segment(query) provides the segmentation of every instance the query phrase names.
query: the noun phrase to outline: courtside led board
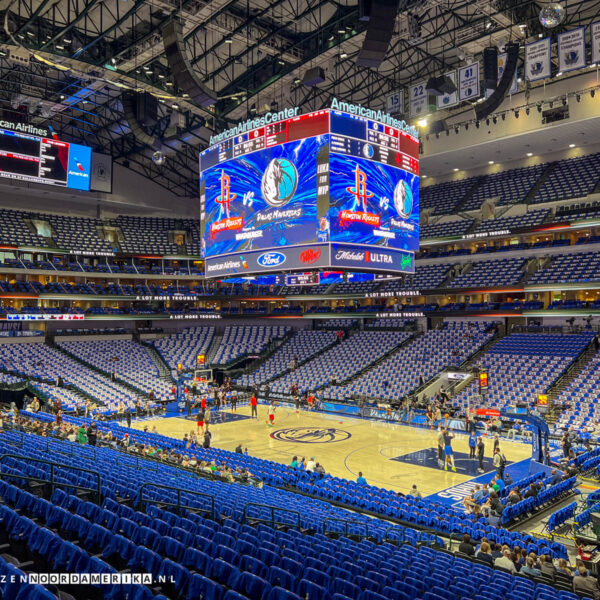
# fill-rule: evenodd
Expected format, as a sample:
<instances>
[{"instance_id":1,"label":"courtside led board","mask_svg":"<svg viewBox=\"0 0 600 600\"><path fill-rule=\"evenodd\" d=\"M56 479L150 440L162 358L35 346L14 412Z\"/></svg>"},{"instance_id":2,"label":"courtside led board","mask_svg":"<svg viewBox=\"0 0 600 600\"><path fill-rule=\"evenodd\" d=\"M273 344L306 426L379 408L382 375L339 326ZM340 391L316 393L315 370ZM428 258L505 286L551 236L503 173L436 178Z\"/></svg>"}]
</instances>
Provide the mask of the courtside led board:
<instances>
[{"instance_id":1,"label":"courtside led board","mask_svg":"<svg viewBox=\"0 0 600 600\"><path fill-rule=\"evenodd\" d=\"M219 142L200 154L200 180L202 241L206 276L218 277L260 272L293 271L338 267L377 272L414 272L414 258L419 242L419 140L406 130L330 108L266 125Z\"/></svg>"}]
</instances>

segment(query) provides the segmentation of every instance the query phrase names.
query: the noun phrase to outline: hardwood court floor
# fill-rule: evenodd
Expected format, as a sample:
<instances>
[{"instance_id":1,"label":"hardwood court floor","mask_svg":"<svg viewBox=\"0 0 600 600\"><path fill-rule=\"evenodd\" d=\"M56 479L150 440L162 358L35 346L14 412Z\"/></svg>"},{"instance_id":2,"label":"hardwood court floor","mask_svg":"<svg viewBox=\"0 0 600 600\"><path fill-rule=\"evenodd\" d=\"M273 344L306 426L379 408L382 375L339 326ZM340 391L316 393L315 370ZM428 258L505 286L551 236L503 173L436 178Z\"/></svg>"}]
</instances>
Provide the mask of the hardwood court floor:
<instances>
[{"instance_id":1,"label":"hardwood court floor","mask_svg":"<svg viewBox=\"0 0 600 600\"><path fill-rule=\"evenodd\" d=\"M211 423L212 443L214 447L232 450L241 442L248 450L250 455L289 464L294 455L308 459L312 456L332 475L354 480L360 470L370 484L407 493L415 482L423 495L429 495L469 480L477 475L474 462L468 458L467 435L457 434L453 442L458 473L437 468L437 432L394 424L335 415L303 411L297 414L295 409L278 406L274 426L270 427L266 424L267 406L258 406L259 420L244 418L219 424ZM196 429L196 423L182 418L174 417L131 424L139 430L147 424L151 429L154 425L161 434L181 439L185 433ZM526 444L501 440L501 448L509 462L515 462L531 457L531 447ZM493 443L491 439L486 439L486 459L491 460ZM238 409L237 415L249 417L250 407L244 406ZM492 470L488 461L486 471Z\"/></svg>"}]
</instances>

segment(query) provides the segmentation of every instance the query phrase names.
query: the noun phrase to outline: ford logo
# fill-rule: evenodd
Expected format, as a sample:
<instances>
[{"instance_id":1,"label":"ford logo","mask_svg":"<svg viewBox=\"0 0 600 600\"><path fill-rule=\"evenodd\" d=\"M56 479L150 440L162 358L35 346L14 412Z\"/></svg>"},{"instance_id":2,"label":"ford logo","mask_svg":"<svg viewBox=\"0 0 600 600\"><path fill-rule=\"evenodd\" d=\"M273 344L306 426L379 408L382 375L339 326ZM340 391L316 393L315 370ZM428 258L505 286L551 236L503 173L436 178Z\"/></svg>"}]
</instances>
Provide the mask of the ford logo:
<instances>
[{"instance_id":1,"label":"ford logo","mask_svg":"<svg viewBox=\"0 0 600 600\"><path fill-rule=\"evenodd\" d=\"M282 264L286 261L286 256L279 252L266 252L258 257L257 261L260 266L265 267L276 267Z\"/></svg>"}]
</instances>

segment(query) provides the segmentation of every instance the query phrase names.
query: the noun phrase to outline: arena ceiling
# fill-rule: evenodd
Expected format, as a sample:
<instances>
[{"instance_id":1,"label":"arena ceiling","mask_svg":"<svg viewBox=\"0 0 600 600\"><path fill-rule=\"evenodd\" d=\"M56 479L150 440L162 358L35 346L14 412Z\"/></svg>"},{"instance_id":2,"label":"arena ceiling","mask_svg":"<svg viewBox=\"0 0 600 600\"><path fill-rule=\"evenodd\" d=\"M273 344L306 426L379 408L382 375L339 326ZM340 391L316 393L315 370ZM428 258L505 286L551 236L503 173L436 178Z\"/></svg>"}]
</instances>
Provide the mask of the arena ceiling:
<instances>
[{"instance_id":1,"label":"arena ceiling","mask_svg":"<svg viewBox=\"0 0 600 600\"><path fill-rule=\"evenodd\" d=\"M254 114L288 106L299 106L306 111L327 107L332 97L383 109L385 95L422 79L460 65L490 44L501 45L510 40L530 41L543 32L538 16L542 3L529 0L401 0L395 30L384 64L377 70L356 66L356 57L363 40L367 24L359 19L356 0L251 0L0 0L2 27L0 33L0 106L6 114L26 106L35 123L52 125L61 138L92 146L181 196L198 196L198 151L206 146L211 133L228 127ZM195 105L176 89L164 54L161 32L169 18L183 19L187 54L199 76L219 96L215 106L204 108ZM160 168L151 161L151 150L136 141L123 114L121 99L125 90L147 90L162 100L154 134L163 138L168 149L168 162ZM568 15L558 31L591 22L600 18L600 0L572 0L564 4ZM316 87L306 88L301 81L305 70L317 65L325 69L326 81Z\"/></svg>"}]
</instances>

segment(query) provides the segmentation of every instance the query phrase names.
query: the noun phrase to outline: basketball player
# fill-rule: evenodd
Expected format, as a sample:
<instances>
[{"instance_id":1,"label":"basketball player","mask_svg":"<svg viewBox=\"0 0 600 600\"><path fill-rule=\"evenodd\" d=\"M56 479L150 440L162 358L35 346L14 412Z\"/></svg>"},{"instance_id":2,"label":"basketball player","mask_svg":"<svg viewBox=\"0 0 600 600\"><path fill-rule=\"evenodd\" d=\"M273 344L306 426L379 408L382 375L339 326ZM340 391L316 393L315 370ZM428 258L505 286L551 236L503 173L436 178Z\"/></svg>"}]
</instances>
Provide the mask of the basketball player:
<instances>
[{"instance_id":1,"label":"basketball player","mask_svg":"<svg viewBox=\"0 0 600 600\"><path fill-rule=\"evenodd\" d=\"M443 433L439 430L437 442L438 444L438 465L441 470L444 466L444 438Z\"/></svg>"},{"instance_id":2,"label":"basketball player","mask_svg":"<svg viewBox=\"0 0 600 600\"><path fill-rule=\"evenodd\" d=\"M454 438L454 434L444 428L443 432L444 444L444 449L445 459L444 470L447 470L449 463L453 472L457 472L456 471L452 447L452 439Z\"/></svg>"},{"instance_id":3,"label":"basketball player","mask_svg":"<svg viewBox=\"0 0 600 600\"><path fill-rule=\"evenodd\" d=\"M204 419L204 423L205 431L208 431L208 429L211 417L211 409L210 404L206 409Z\"/></svg>"},{"instance_id":4,"label":"basketball player","mask_svg":"<svg viewBox=\"0 0 600 600\"><path fill-rule=\"evenodd\" d=\"M199 435L202 430L203 432L204 426L204 422L205 412L203 408L200 408L198 412L197 421L197 434Z\"/></svg>"},{"instance_id":5,"label":"basketball player","mask_svg":"<svg viewBox=\"0 0 600 600\"><path fill-rule=\"evenodd\" d=\"M274 424L275 412L276 409L274 401L273 403L272 401L268 408L268 418L267 423L271 428Z\"/></svg>"},{"instance_id":6,"label":"basketball player","mask_svg":"<svg viewBox=\"0 0 600 600\"><path fill-rule=\"evenodd\" d=\"M234 389L234 391L232 391L231 400L231 408L232 412L236 412L237 410L237 393Z\"/></svg>"},{"instance_id":7,"label":"basketball player","mask_svg":"<svg viewBox=\"0 0 600 600\"><path fill-rule=\"evenodd\" d=\"M255 418L254 417L258 418L257 411L257 398L255 394L253 393L250 400L251 410L251 418Z\"/></svg>"}]
</instances>

